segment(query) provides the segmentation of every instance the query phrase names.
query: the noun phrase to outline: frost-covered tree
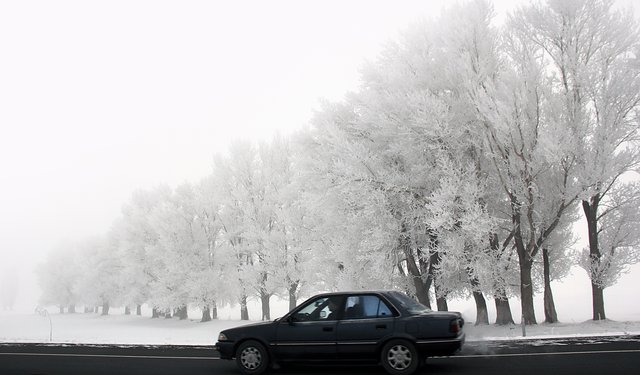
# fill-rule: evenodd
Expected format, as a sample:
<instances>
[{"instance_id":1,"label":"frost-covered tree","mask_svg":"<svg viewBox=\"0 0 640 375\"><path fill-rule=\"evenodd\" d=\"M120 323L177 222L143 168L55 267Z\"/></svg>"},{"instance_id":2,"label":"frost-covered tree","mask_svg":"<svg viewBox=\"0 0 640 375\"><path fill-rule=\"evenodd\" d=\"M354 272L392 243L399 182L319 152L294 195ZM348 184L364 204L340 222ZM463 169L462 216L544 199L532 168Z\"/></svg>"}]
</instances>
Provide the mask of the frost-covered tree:
<instances>
[{"instance_id":1,"label":"frost-covered tree","mask_svg":"<svg viewBox=\"0 0 640 375\"><path fill-rule=\"evenodd\" d=\"M277 134L268 142L259 143L258 154L260 165L259 172L264 191L262 198L262 223L258 227L262 233L260 241L266 252L270 254L269 263L275 267L273 274L269 275L272 294L276 294L288 298L290 308L295 308L299 294L314 283L313 270L310 266L314 258L311 246L309 231L313 230L314 220L307 215L309 211L303 198L306 187L298 183L298 171L294 162L290 138ZM262 314L267 314L269 309L265 309Z\"/></svg>"},{"instance_id":2,"label":"frost-covered tree","mask_svg":"<svg viewBox=\"0 0 640 375\"><path fill-rule=\"evenodd\" d=\"M38 303L44 306L54 305L59 307L61 314L66 307L70 313L75 311L75 307L80 299L76 289L77 284L84 270L80 269L81 254L77 243L68 240L62 242L48 254L45 261L37 266L36 273L38 285L42 293Z\"/></svg>"},{"instance_id":3,"label":"frost-covered tree","mask_svg":"<svg viewBox=\"0 0 640 375\"><path fill-rule=\"evenodd\" d=\"M122 293L122 287L119 278L123 268L121 261L117 255L117 239L112 230L105 235L98 235L85 238L78 246L80 254L79 261L79 266L81 270L81 276L74 288L80 299L87 306L102 306L102 315L108 315L110 307L116 307L121 306L123 302Z\"/></svg>"},{"instance_id":4,"label":"frost-covered tree","mask_svg":"<svg viewBox=\"0 0 640 375\"><path fill-rule=\"evenodd\" d=\"M547 71L551 77L553 90L562 98L562 110L560 115L565 123L567 144L572 148L581 169L579 184L584 190L580 197L588 228L590 262L583 262L592 278L593 320L605 319L603 288L607 284L598 279L611 262L605 249L601 248L599 238L601 231L598 226L607 225L600 221L611 214L603 215L609 208L617 206L608 195L624 183L622 176L638 167L639 160L637 111L640 100L640 65L637 60L640 49L639 25L629 10L613 10L613 0L581 0L568 2L556 1L524 7L514 15L512 25L528 36L529 40L542 50L550 63Z\"/></svg>"},{"instance_id":5,"label":"frost-covered tree","mask_svg":"<svg viewBox=\"0 0 640 375\"><path fill-rule=\"evenodd\" d=\"M229 269L236 268L241 291L241 306L246 305L245 298L256 294L262 303L262 319L270 320L270 298L285 291L294 307L301 287L307 282L303 277L311 258L305 235L300 233L309 224L304 215L305 209L300 204L299 193L291 188L295 177L288 138L277 135L269 142L262 142L256 147L247 142L237 141L231 146L227 158L218 157L214 166L214 185L218 192L220 200L219 218L223 229L221 240L229 261L233 260Z\"/></svg>"},{"instance_id":6,"label":"frost-covered tree","mask_svg":"<svg viewBox=\"0 0 640 375\"><path fill-rule=\"evenodd\" d=\"M322 278L321 265L324 258L320 252L315 250L314 233L317 229L318 218L312 216L306 199L307 195L303 189L294 184L295 176L281 192L283 206L279 216L281 224L279 231L271 238L280 249L278 261L281 265L281 271L276 275L283 285L281 295L289 300L289 310L293 309L301 296L315 292L318 281Z\"/></svg>"},{"instance_id":7,"label":"frost-covered tree","mask_svg":"<svg viewBox=\"0 0 640 375\"><path fill-rule=\"evenodd\" d=\"M205 281L200 279L203 272L210 270L209 266L211 259L209 237L201 221L198 193L193 185L189 183L185 183L178 186L165 200L155 207L150 218L150 224L158 236L157 242L150 247L150 251L159 262L160 268L156 278L152 283L151 297L150 302L156 306L160 306L166 311L173 310L180 319L187 319L187 306L196 302L194 296L198 296L197 306L205 310L201 300L209 296L202 295L202 290L198 290L202 285L201 281L215 283L215 279Z\"/></svg>"},{"instance_id":8,"label":"frost-covered tree","mask_svg":"<svg viewBox=\"0 0 640 375\"><path fill-rule=\"evenodd\" d=\"M121 211L122 216L114 222L112 229L117 237L118 245L118 256L122 262L121 283L125 306L135 305L139 315L141 305L149 302L151 297L151 284L158 279L161 267L160 259L152 252L158 240L159 235L152 225L150 220L156 207L168 200L172 190L166 185L161 185L149 190L140 189L133 192L129 202L123 204ZM152 304L153 316L158 317L158 308Z\"/></svg>"},{"instance_id":9,"label":"frost-covered tree","mask_svg":"<svg viewBox=\"0 0 640 375\"><path fill-rule=\"evenodd\" d=\"M640 224L640 184L636 182L617 183L611 190L607 191L607 199L599 203L598 230L597 235L599 258L593 256L591 249L584 249L581 254L580 264L589 274L590 278L597 288L602 290L615 284L623 273L628 271L628 266L640 262L640 232L637 228Z\"/></svg>"},{"instance_id":10,"label":"frost-covered tree","mask_svg":"<svg viewBox=\"0 0 640 375\"><path fill-rule=\"evenodd\" d=\"M236 289L238 293L242 319L248 319L247 298L257 295L262 303L262 319L270 319L269 299L276 292L278 285L276 276L279 266L277 248L271 240L278 224L276 213L280 204L275 197L279 187L276 180L281 177L278 171L273 170L274 175L269 175L271 167L276 168L275 163L270 165L260 158L269 156L263 145L260 149L247 141L236 140L229 146L229 155L225 157L218 155L214 161L213 188L217 190L220 200L220 210L218 215L223 231L220 238L222 251L226 254L225 272L237 281Z\"/></svg>"},{"instance_id":11,"label":"frost-covered tree","mask_svg":"<svg viewBox=\"0 0 640 375\"><path fill-rule=\"evenodd\" d=\"M564 215L568 213L577 198L577 189L573 183L577 172L577 163L574 150L568 146L567 132L557 107L558 95L552 91L551 79L547 74L547 64L543 49L530 40L530 35L518 28L510 26L514 21L512 17L507 24L498 50L501 64L489 74L478 70L468 87L482 121L486 152L491 160L510 210L511 234L518 258L520 275L520 294L524 323L536 324L533 303L535 286L532 274L535 259L548 239L558 227Z\"/></svg>"},{"instance_id":12,"label":"frost-covered tree","mask_svg":"<svg viewBox=\"0 0 640 375\"><path fill-rule=\"evenodd\" d=\"M436 63L431 86L437 95L449 105L453 124L462 124L465 130L465 139L467 150L457 162L465 166L468 184L457 185L466 187L464 195L468 209L456 211L461 214L460 223L465 222L465 215L482 212L483 216L478 218L476 227L457 228L456 235L461 235L459 250L454 258L462 271L466 273L466 281L457 286L453 285L453 289L465 290L475 298L477 310L476 324L488 324L487 308L484 294L495 296L499 314L510 315L509 306L505 288L487 273L484 268L499 264L497 261L504 252L492 247L493 239L498 233L498 224L502 218L494 214L499 211L493 206L500 205L500 198L495 196L496 185L489 160L480 137L481 127L473 102L469 100L468 87L493 75L497 66L496 45L496 31L491 25L494 10L488 1L471 1L463 4L454 4L444 10L431 32L435 37L433 57ZM460 276L451 278L453 282L464 279ZM507 255L502 260L510 260ZM491 220L487 220L487 215L491 216Z\"/></svg>"},{"instance_id":13,"label":"frost-covered tree","mask_svg":"<svg viewBox=\"0 0 640 375\"><path fill-rule=\"evenodd\" d=\"M447 294L459 292L460 271L469 290L473 272L456 260L471 259L463 255L465 250L476 251L488 245L490 223L479 197L482 193L481 177L477 172L475 159L477 154L468 123L474 119L459 107L463 103L433 74L438 68L438 46L425 23L418 23L405 34L398 43L389 42L379 59L364 65L362 76L363 84L358 92L348 95L344 103L325 104L312 121L313 128L306 144L311 156L307 169L318 175L317 184L322 186L326 206L332 206L337 218L342 220L338 238L347 250L336 253L346 261L338 265L342 275L377 275L377 281L352 279L370 285L382 283L408 286L421 302L430 305L429 288L434 285L438 309L446 309ZM476 214L488 220L467 220ZM485 233L484 239L476 237L475 233ZM325 239L326 243L332 244L337 242Z\"/></svg>"},{"instance_id":14,"label":"frost-covered tree","mask_svg":"<svg viewBox=\"0 0 640 375\"><path fill-rule=\"evenodd\" d=\"M206 242L206 252L201 255L200 262L190 280L190 289L195 304L202 308L203 313L202 322L211 319L217 319L217 306L224 301L225 295L224 291L226 287L221 268L220 250L218 246L222 228L218 216L220 206L215 192L211 187L211 176L205 178L195 187L196 201L194 207L196 211L196 221L200 227L203 242Z\"/></svg>"}]
</instances>

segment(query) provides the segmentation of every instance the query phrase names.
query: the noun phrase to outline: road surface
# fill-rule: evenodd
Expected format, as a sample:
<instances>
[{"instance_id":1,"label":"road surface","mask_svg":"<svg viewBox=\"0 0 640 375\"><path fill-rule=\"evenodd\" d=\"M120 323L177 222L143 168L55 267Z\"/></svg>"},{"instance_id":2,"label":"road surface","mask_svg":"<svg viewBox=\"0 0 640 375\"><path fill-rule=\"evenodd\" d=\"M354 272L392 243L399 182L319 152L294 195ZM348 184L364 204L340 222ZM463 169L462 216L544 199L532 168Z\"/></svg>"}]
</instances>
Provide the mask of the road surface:
<instances>
[{"instance_id":1,"label":"road surface","mask_svg":"<svg viewBox=\"0 0 640 375\"><path fill-rule=\"evenodd\" d=\"M452 357L430 358L417 374L518 374L569 375L573 374L624 375L640 375L640 336L627 335L620 337L601 337L569 339L468 342L462 352ZM240 375L233 361L219 360L217 352L210 347L182 346L128 346L92 345L0 344L0 374L5 375L71 375L80 374L84 375L121 374L149 375L177 374ZM350 375L357 374L386 374L380 366L335 366L299 365L284 367L269 373L286 375L313 374Z\"/></svg>"}]
</instances>

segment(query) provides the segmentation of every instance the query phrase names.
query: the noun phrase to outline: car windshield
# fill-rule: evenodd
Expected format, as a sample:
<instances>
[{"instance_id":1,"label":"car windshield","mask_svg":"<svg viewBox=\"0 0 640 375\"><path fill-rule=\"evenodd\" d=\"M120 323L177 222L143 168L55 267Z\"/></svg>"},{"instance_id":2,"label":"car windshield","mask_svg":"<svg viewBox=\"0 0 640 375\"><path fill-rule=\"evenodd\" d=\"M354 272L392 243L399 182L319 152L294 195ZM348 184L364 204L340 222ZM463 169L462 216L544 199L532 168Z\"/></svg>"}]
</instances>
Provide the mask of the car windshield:
<instances>
[{"instance_id":1,"label":"car windshield","mask_svg":"<svg viewBox=\"0 0 640 375\"><path fill-rule=\"evenodd\" d=\"M398 292L391 292L390 295L396 299L403 307L413 314L417 314L430 311L432 310L430 309L419 302L413 299L402 293Z\"/></svg>"}]
</instances>

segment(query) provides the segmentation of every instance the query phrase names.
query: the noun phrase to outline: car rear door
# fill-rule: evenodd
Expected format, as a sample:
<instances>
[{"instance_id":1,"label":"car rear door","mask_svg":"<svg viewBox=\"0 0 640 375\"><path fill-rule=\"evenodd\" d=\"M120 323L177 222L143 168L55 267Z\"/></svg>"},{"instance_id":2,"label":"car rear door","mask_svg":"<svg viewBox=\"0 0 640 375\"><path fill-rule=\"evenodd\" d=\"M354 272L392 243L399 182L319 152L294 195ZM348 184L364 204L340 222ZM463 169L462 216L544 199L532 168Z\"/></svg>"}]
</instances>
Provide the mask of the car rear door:
<instances>
[{"instance_id":1,"label":"car rear door","mask_svg":"<svg viewBox=\"0 0 640 375\"><path fill-rule=\"evenodd\" d=\"M378 343L381 339L393 333L394 327L394 310L383 300L376 295L352 295L347 298L343 319L338 322L337 329L337 342L338 358L343 359L363 360L376 359L375 350Z\"/></svg>"}]
</instances>

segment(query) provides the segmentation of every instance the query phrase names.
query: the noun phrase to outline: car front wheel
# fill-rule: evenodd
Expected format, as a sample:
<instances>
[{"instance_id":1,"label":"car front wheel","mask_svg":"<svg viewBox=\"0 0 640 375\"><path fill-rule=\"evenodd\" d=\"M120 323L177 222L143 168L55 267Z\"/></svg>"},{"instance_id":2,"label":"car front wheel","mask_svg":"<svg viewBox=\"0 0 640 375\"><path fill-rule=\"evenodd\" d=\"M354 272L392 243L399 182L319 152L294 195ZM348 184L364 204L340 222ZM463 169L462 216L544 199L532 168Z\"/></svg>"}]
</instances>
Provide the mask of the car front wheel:
<instances>
[{"instance_id":1,"label":"car front wheel","mask_svg":"<svg viewBox=\"0 0 640 375\"><path fill-rule=\"evenodd\" d=\"M420 361L419 357L414 345L410 341L399 339L392 340L385 344L381 353L381 362L386 371L394 375L410 375L418 369Z\"/></svg>"},{"instance_id":2,"label":"car front wheel","mask_svg":"<svg viewBox=\"0 0 640 375\"><path fill-rule=\"evenodd\" d=\"M253 375L258 375L263 373L267 369L269 362L269 356L265 347L260 343L256 341L247 341L239 346L236 352L236 362L239 368L244 374Z\"/></svg>"}]
</instances>

